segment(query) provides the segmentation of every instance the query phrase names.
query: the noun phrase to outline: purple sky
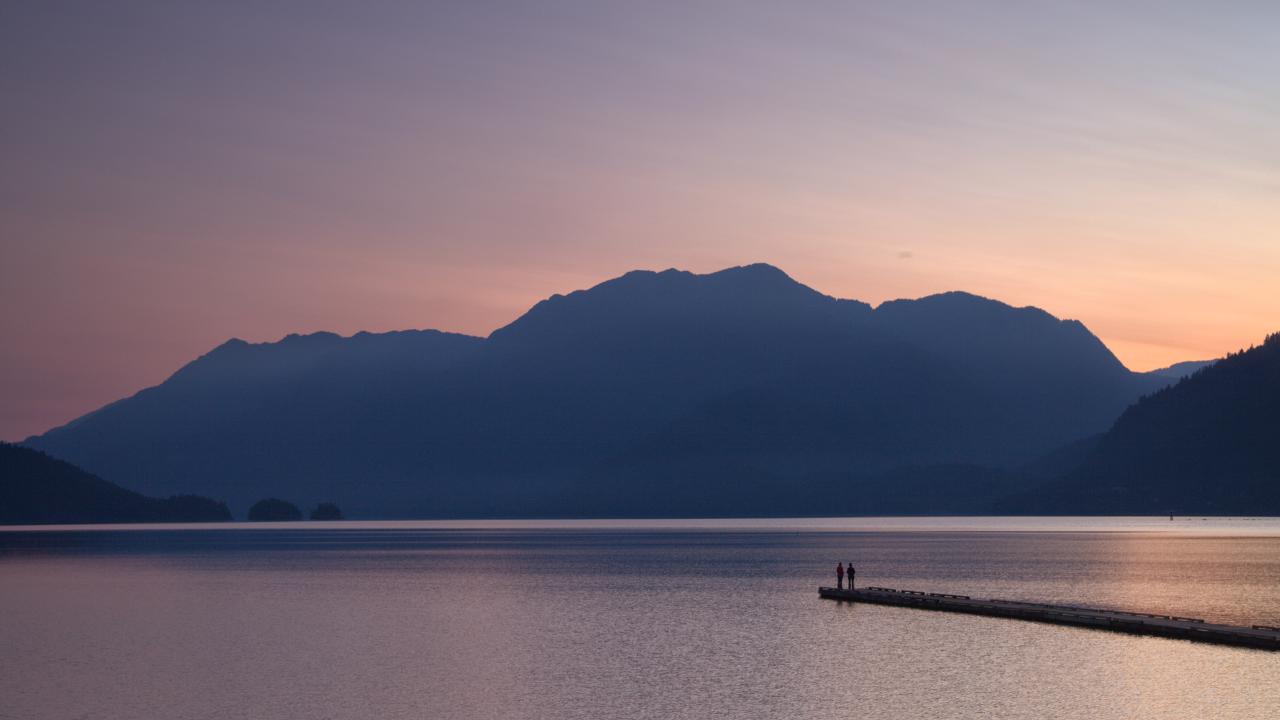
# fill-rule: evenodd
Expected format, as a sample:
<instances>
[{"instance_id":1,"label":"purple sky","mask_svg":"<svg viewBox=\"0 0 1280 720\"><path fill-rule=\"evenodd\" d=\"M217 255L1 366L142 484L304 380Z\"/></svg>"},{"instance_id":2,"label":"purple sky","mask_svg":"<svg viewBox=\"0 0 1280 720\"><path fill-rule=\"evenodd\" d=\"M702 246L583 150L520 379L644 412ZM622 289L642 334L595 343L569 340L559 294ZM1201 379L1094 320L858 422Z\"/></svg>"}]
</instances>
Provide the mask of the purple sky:
<instances>
[{"instance_id":1,"label":"purple sky","mask_svg":"<svg viewBox=\"0 0 1280 720\"><path fill-rule=\"evenodd\" d=\"M270 341L290 332L428 327L485 334L547 295L583 287L634 268L709 270L757 261L772 262L822 292L874 302L959 288L1083 320L1134 369L1223 354L1280 327L1280 41L1280 4L1177 2L601 3L19 2L0 8L0 398L0 438L21 439L153 383L230 336Z\"/></svg>"}]
</instances>

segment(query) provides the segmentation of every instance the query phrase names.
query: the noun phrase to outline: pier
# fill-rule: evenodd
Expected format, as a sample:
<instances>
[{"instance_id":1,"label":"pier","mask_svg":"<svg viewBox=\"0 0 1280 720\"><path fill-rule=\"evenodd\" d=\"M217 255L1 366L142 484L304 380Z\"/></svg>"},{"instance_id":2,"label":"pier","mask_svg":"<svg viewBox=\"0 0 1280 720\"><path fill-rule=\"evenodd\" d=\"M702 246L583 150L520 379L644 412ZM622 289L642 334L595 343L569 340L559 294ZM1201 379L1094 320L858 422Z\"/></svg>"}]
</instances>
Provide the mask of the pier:
<instances>
[{"instance_id":1,"label":"pier","mask_svg":"<svg viewBox=\"0 0 1280 720\"><path fill-rule=\"evenodd\" d=\"M853 590L819 587L820 598L1018 619L1204 642L1280 651L1280 627L1264 625L1238 626L1215 624L1195 618L1066 605L1060 605L997 599L983 599L960 595L904 590L872 586Z\"/></svg>"}]
</instances>

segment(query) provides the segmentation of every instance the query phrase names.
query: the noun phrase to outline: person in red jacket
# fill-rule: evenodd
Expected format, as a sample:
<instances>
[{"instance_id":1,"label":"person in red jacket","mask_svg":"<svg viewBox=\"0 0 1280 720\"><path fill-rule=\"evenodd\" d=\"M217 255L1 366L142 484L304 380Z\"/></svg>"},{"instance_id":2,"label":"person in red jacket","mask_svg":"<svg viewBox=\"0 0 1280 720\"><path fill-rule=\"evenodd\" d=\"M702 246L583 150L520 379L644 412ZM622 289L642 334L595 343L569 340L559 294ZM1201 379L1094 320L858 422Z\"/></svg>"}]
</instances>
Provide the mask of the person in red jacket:
<instances>
[{"instance_id":1,"label":"person in red jacket","mask_svg":"<svg viewBox=\"0 0 1280 720\"><path fill-rule=\"evenodd\" d=\"M836 568L837 582L837 589L843 589L844 568L842 564L838 563Z\"/></svg>"}]
</instances>

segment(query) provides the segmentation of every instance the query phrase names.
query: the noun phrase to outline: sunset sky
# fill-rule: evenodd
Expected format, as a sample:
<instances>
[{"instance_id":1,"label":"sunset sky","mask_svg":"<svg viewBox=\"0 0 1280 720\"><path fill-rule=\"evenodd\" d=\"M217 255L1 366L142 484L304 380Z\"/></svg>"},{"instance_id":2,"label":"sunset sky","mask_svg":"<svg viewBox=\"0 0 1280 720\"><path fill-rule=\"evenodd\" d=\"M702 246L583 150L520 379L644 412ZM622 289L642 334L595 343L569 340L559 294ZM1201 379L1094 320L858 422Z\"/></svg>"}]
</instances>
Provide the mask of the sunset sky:
<instances>
[{"instance_id":1,"label":"sunset sky","mask_svg":"<svg viewBox=\"0 0 1280 720\"><path fill-rule=\"evenodd\" d=\"M1130 2L636 3L578 2L19 2L0 10L0 438L17 441L154 383L230 336L265 342L292 332L436 328L485 335L549 294L582 288L635 268L706 270L767 261L824 293L871 302L959 289L1081 320L1135 370L1222 355L1280 329L1280 2Z\"/></svg>"}]
</instances>

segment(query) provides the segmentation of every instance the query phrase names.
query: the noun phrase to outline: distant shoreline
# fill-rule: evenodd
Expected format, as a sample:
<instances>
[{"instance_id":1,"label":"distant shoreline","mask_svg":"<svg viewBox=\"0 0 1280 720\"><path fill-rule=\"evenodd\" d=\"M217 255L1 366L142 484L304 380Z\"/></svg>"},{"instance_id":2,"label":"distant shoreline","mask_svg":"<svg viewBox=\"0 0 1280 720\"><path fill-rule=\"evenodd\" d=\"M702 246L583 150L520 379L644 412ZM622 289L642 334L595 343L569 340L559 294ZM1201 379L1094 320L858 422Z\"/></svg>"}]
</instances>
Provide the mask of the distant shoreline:
<instances>
[{"instance_id":1,"label":"distant shoreline","mask_svg":"<svg viewBox=\"0 0 1280 720\"><path fill-rule=\"evenodd\" d=\"M1204 516L1177 516L1171 522L1167 516L912 516L728 518L502 518L249 522L44 524L36 525L0 525L0 533L195 531L278 531L297 530L310 532L319 530L387 532L396 531L518 531L554 530L575 531L713 531L842 533L922 532L1071 533L1162 533L1206 535L1221 532L1265 536L1280 536L1280 517L1254 516Z\"/></svg>"}]
</instances>

